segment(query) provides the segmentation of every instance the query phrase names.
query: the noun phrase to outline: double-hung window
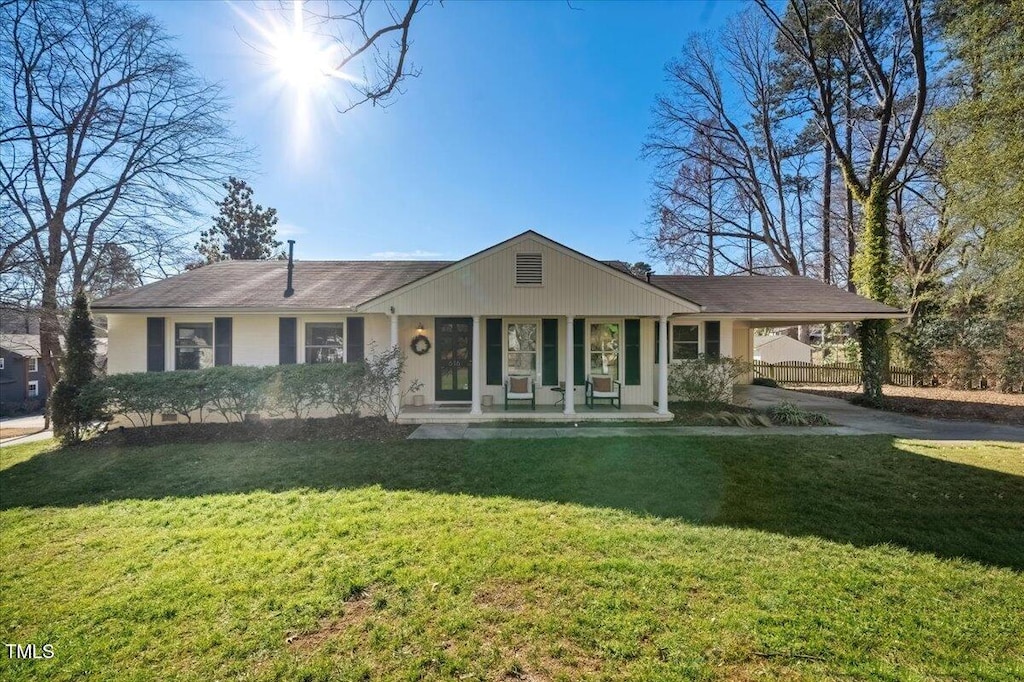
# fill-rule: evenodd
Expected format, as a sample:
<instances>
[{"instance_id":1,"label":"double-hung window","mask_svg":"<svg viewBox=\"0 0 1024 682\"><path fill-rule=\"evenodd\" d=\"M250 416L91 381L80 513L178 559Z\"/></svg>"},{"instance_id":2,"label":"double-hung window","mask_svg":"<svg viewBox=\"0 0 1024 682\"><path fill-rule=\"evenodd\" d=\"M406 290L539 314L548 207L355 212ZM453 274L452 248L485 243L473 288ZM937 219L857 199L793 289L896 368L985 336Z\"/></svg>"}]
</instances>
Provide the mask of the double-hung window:
<instances>
[{"instance_id":1,"label":"double-hung window","mask_svg":"<svg viewBox=\"0 0 1024 682\"><path fill-rule=\"evenodd\" d=\"M28 358L28 365L27 372L32 373L38 372L38 366L39 358L35 357L30 357L32 358Z\"/></svg>"},{"instance_id":2,"label":"double-hung window","mask_svg":"<svg viewBox=\"0 0 1024 682\"><path fill-rule=\"evenodd\" d=\"M38 381L33 380L27 383L27 394L29 398L34 398L39 396L39 390Z\"/></svg>"},{"instance_id":3,"label":"double-hung window","mask_svg":"<svg viewBox=\"0 0 1024 682\"><path fill-rule=\"evenodd\" d=\"M699 355L699 330L697 325L672 325L672 360L684 360L697 359Z\"/></svg>"},{"instance_id":4,"label":"double-hung window","mask_svg":"<svg viewBox=\"0 0 1024 682\"><path fill-rule=\"evenodd\" d=\"M538 345L538 325L534 323L508 323L507 328L507 360L508 374L516 376L530 376L536 379L538 362L537 363Z\"/></svg>"},{"instance_id":5,"label":"double-hung window","mask_svg":"<svg viewBox=\"0 0 1024 682\"><path fill-rule=\"evenodd\" d=\"M333 362L344 362L344 322L330 322L328 323L305 323L305 362L309 364Z\"/></svg>"},{"instance_id":6,"label":"double-hung window","mask_svg":"<svg viewBox=\"0 0 1024 682\"><path fill-rule=\"evenodd\" d=\"M175 370L187 370L204 369L214 366L213 323L176 323L174 339L175 347Z\"/></svg>"},{"instance_id":7,"label":"double-hung window","mask_svg":"<svg viewBox=\"0 0 1024 682\"><path fill-rule=\"evenodd\" d=\"M619 380L620 334L620 325L616 323L591 323L590 328L590 374L609 375L615 380Z\"/></svg>"}]
</instances>

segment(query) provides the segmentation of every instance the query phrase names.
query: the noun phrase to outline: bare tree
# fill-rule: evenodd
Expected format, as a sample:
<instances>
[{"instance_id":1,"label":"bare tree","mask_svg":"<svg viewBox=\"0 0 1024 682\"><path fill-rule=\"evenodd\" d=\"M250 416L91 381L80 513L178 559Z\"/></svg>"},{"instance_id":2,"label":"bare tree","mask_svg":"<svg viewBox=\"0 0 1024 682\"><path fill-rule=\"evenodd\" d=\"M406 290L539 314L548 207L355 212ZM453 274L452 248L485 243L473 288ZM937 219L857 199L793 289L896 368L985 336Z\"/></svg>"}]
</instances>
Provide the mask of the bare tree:
<instances>
[{"instance_id":1,"label":"bare tree","mask_svg":"<svg viewBox=\"0 0 1024 682\"><path fill-rule=\"evenodd\" d=\"M418 76L418 72L408 58L412 46L411 29L416 15L429 4L429 0L406 0L399 2L392 0L319 0L300 4L292 2L282 3L285 10L300 9L304 26L331 40L341 53L333 70L338 73L350 76L353 69L360 69L362 78L347 78L354 94L341 111L346 112L364 103L385 106L401 91L401 84L406 78Z\"/></svg>"},{"instance_id":2,"label":"bare tree","mask_svg":"<svg viewBox=\"0 0 1024 682\"><path fill-rule=\"evenodd\" d=\"M198 78L175 50L170 37L148 16L114 0L17 0L0 6L0 87L5 95L0 108L0 189L3 201L13 207L11 223L5 225L3 259L29 258L40 285L42 359L50 387L59 379L59 297L86 284L112 243L128 251L141 269L155 262L195 213L193 199L210 193L237 164L239 145L229 137L220 90Z\"/></svg>"},{"instance_id":3,"label":"bare tree","mask_svg":"<svg viewBox=\"0 0 1024 682\"><path fill-rule=\"evenodd\" d=\"M776 56L774 30L757 12L745 11L720 34L692 36L685 46L682 57L667 66L673 93L657 100L654 129L644 148L645 154L657 161L655 186L658 233L647 235L656 252L664 256L662 245L674 243L676 248L695 243L696 234L713 237L712 250L735 270L751 269L753 245L762 245L772 269L789 274L803 274L798 234L796 198L787 179L787 169L798 150L788 119L794 114L785 107L773 62ZM681 173L712 167L717 188L710 200L703 193L709 183L678 182ZM701 220L681 219L674 209L688 203L700 208ZM664 228L666 216L678 233L674 235ZM701 194L692 196L682 191L692 192L695 187ZM673 177L669 185L658 178Z\"/></svg>"},{"instance_id":4,"label":"bare tree","mask_svg":"<svg viewBox=\"0 0 1024 682\"><path fill-rule=\"evenodd\" d=\"M928 93L922 0L904 0L898 10L892 3L868 0L790 0L784 17L765 0L756 0L761 9L812 74L817 93L810 101L818 124L832 148L847 188L863 208L863 221L853 273L860 293L880 301L891 302L893 291L888 215L888 202L917 143ZM859 68L873 95L874 139L868 159L859 164L840 139L836 94L823 62L824 51L817 28L822 7L843 26L847 41L856 55ZM885 320L867 320L860 327L865 400L880 405L888 360ZM884 42L877 40L878 26L889 39ZM907 108L899 105L905 100L912 102Z\"/></svg>"}]
</instances>

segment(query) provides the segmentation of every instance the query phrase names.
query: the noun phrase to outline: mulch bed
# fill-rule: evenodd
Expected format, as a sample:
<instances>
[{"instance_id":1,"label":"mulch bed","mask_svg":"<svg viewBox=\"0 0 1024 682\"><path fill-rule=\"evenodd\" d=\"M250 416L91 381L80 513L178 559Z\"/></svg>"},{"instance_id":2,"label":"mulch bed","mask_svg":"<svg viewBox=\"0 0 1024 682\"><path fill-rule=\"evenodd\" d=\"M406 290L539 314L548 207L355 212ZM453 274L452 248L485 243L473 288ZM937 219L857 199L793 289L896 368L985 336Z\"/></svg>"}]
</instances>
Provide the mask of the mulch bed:
<instances>
[{"instance_id":1,"label":"mulch bed","mask_svg":"<svg viewBox=\"0 0 1024 682\"><path fill-rule=\"evenodd\" d=\"M1024 425L1024 394L1008 394L984 390L956 390L937 387L910 387L884 386L885 410L924 417L957 420L979 421L1017 425ZM833 386L787 385L786 388L817 395L822 395L849 400L860 394L860 388L855 386Z\"/></svg>"},{"instance_id":2,"label":"mulch bed","mask_svg":"<svg viewBox=\"0 0 1024 682\"><path fill-rule=\"evenodd\" d=\"M247 422L174 424L145 427L113 429L85 442L95 446L138 446L166 444L194 444L236 442L293 442L334 440L384 442L403 440L415 429L415 425L394 424L380 417L332 417L300 420L290 419L263 420Z\"/></svg>"}]
</instances>

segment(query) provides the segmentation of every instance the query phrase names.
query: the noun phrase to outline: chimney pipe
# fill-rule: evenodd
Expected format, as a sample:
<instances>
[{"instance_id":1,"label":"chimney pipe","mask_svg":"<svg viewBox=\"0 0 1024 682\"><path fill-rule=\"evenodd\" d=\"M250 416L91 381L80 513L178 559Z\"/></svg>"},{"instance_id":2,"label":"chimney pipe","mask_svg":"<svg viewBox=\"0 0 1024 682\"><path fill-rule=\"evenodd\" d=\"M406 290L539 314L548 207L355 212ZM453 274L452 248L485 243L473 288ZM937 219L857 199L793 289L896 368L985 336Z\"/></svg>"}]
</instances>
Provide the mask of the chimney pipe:
<instances>
[{"instance_id":1,"label":"chimney pipe","mask_svg":"<svg viewBox=\"0 0 1024 682\"><path fill-rule=\"evenodd\" d=\"M294 265L293 256L295 240L289 239L287 242L289 246L288 255L287 286L283 296L290 297L294 294L293 283L293 273Z\"/></svg>"},{"instance_id":2,"label":"chimney pipe","mask_svg":"<svg viewBox=\"0 0 1024 682\"><path fill-rule=\"evenodd\" d=\"M651 277L653 273L652 271L648 270L646 273L646 280L649 285L651 282Z\"/></svg>"}]
</instances>

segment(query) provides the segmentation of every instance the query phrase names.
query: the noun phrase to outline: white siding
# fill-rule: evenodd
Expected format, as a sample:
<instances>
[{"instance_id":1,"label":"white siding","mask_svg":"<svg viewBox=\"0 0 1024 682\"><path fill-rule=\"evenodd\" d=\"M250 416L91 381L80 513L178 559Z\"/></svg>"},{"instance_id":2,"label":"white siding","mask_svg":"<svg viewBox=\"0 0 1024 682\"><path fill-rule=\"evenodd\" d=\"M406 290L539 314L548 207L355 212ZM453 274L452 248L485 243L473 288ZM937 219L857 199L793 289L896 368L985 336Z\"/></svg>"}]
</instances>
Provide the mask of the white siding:
<instances>
[{"instance_id":1,"label":"white siding","mask_svg":"<svg viewBox=\"0 0 1024 682\"><path fill-rule=\"evenodd\" d=\"M433 315L469 316L474 315L552 317L560 315L634 317L697 311L695 307L630 276L601 265L534 237L524 237L439 274L429 276L397 293L383 297L364 307L369 312L389 313L392 306L399 315L414 315L420 312ZM517 252L541 254L543 259L543 284L539 286L515 286L515 256Z\"/></svg>"},{"instance_id":2,"label":"white siding","mask_svg":"<svg viewBox=\"0 0 1024 682\"><path fill-rule=\"evenodd\" d=\"M107 314L108 332L107 367L108 374L114 374L146 371L147 357L147 341L146 314Z\"/></svg>"}]
</instances>

